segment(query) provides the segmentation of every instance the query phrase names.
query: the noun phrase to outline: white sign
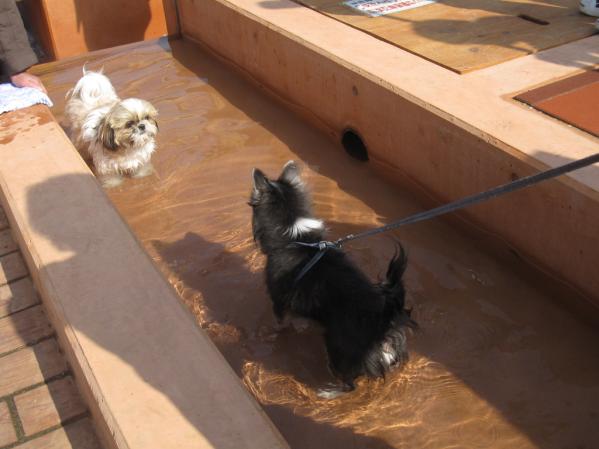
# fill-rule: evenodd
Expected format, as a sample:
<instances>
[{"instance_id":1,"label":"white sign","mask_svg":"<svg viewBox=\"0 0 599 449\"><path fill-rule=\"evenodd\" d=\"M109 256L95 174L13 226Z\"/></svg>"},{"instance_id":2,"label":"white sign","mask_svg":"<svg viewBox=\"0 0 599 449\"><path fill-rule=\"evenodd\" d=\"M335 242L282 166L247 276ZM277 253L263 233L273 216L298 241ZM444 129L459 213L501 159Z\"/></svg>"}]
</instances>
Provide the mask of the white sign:
<instances>
[{"instance_id":1,"label":"white sign","mask_svg":"<svg viewBox=\"0 0 599 449\"><path fill-rule=\"evenodd\" d=\"M394 13L431 4L436 2L436 0L350 0L343 2L343 4L367 14L373 17Z\"/></svg>"}]
</instances>

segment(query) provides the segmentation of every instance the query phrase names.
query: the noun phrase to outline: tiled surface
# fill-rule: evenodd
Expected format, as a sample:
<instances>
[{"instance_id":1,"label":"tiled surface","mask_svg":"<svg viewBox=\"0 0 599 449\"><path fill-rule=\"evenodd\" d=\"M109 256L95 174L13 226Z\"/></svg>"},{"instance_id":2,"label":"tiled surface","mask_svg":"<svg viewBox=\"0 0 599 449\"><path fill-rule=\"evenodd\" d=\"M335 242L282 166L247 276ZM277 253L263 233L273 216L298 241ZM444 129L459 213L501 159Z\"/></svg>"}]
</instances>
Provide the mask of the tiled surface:
<instances>
[{"instance_id":1,"label":"tiled surface","mask_svg":"<svg viewBox=\"0 0 599 449\"><path fill-rule=\"evenodd\" d=\"M101 449L89 419L87 410L80 397L65 360L54 337L54 332L46 316L18 248L10 232L4 212L0 208L0 449Z\"/></svg>"},{"instance_id":2,"label":"tiled surface","mask_svg":"<svg viewBox=\"0 0 599 449\"><path fill-rule=\"evenodd\" d=\"M592 70L565 79L518 95L516 99L526 103L554 117L599 137L599 117L597 113L599 102L599 70Z\"/></svg>"},{"instance_id":3,"label":"tiled surface","mask_svg":"<svg viewBox=\"0 0 599 449\"><path fill-rule=\"evenodd\" d=\"M12 419L10 413L10 411L6 402L0 402L0 447L13 443L17 440L16 432L12 423Z\"/></svg>"},{"instance_id":4,"label":"tiled surface","mask_svg":"<svg viewBox=\"0 0 599 449\"><path fill-rule=\"evenodd\" d=\"M30 386L41 383L47 380L62 374L67 370L67 366L58 349L58 345L54 339L48 339L31 347L27 347L11 353L0 358L0 397L13 394Z\"/></svg>"},{"instance_id":5,"label":"tiled surface","mask_svg":"<svg viewBox=\"0 0 599 449\"><path fill-rule=\"evenodd\" d=\"M27 269L20 253L14 252L0 257L0 285L19 279L27 275Z\"/></svg>"},{"instance_id":6,"label":"tiled surface","mask_svg":"<svg viewBox=\"0 0 599 449\"><path fill-rule=\"evenodd\" d=\"M101 449L93 430L91 423L87 418L78 421L60 428L29 441L24 444L17 446L18 449Z\"/></svg>"},{"instance_id":7,"label":"tiled surface","mask_svg":"<svg viewBox=\"0 0 599 449\"><path fill-rule=\"evenodd\" d=\"M18 248L16 243L12 236L12 235L9 229L5 229L0 232L0 256L16 251Z\"/></svg>"},{"instance_id":8,"label":"tiled surface","mask_svg":"<svg viewBox=\"0 0 599 449\"><path fill-rule=\"evenodd\" d=\"M28 277L0 286L0 318L17 312L39 303L39 301L34 289L31 279Z\"/></svg>"},{"instance_id":9,"label":"tiled surface","mask_svg":"<svg viewBox=\"0 0 599 449\"><path fill-rule=\"evenodd\" d=\"M17 411L20 417L23 427L25 435L32 435L71 419L84 414L86 409L79 396L77 389L71 376L67 376L16 396L14 398Z\"/></svg>"},{"instance_id":10,"label":"tiled surface","mask_svg":"<svg viewBox=\"0 0 599 449\"><path fill-rule=\"evenodd\" d=\"M8 221L6 216L3 210L0 207L0 230L2 230L8 228Z\"/></svg>"},{"instance_id":11,"label":"tiled surface","mask_svg":"<svg viewBox=\"0 0 599 449\"><path fill-rule=\"evenodd\" d=\"M40 305L22 311L0 320L0 354L5 353L36 342L44 338L52 335L53 331Z\"/></svg>"}]
</instances>

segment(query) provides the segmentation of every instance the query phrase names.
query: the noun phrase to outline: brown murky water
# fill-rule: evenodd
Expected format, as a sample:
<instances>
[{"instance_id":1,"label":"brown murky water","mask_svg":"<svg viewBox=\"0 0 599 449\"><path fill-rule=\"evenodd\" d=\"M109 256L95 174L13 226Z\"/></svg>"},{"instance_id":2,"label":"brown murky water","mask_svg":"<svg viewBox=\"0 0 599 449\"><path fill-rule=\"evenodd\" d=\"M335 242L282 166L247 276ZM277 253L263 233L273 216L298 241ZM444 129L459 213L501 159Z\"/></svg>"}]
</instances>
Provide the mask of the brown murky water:
<instances>
[{"instance_id":1,"label":"brown murky water","mask_svg":"<svg viewBox=\"0 0 599 449\"><path fill-rule=\"evenodd\" d=\"M410 193L384 182L371 165L355 162L329 140L219 62L190 43L179 41L168 44L163 41L109 51L45 68L42 75L56 103L54 112L60 119L64 94L78 78L83 61L93 70L103 66L122 96L138 96L152 101L160 111L159 149L153 160L157 174L141 180L130 180L108 193L146 249L293 448L560 448L577 449L599 447L599 332L561 305L570 301L568 293L551 293L521 272L523 265L516 258L499 260L480 250L481 243L439 220L407 228L399 234L411 256L407 276L409 302L422 329L409 339L411 359L404 371L393 373L385 382L361 382L357 391L333 402L316 399L314 390L329 380L322 343L316 326L273 334L273 319L262 276L263 260L251 239L249 197L251 168L257 166L274 176L288 159L296 159L304 168L304 175L313 192L317 214L326 220L333 236L372 227L423 209ZM355 242L347 250L372 277L382 274L393 249L388 235Z\"/></svg>"}]
</instances>

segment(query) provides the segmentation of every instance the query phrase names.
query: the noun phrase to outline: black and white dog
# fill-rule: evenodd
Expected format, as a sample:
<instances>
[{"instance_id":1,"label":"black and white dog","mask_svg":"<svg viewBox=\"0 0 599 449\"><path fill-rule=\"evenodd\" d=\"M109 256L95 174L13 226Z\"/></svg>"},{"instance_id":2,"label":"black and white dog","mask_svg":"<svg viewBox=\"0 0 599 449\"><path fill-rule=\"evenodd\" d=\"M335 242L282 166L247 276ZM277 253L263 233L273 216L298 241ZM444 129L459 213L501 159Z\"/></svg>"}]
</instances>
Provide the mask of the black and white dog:
<instances>
[{"instance_id":1,"label":"black and white dog","mask_svg":"<svg viewBox=\"0 0 599 449\"><path fill-rule=\"evenodd\" d=\"M270 180L258 168L253 171L253 188L249 204L253 210L252 224L254 238L267 258L266 271L267 287L273 303L274 314L281 323L287 314L313 319L324 327L324 334L331 372L342 382L342 392L355 389L354 382L359 376L384 377L386 372L407 360L406 329L416 326L404 304L405 289L401 278L406 268L407 258L401 245L397 246L396 252L389 264L385 281L374 285L339 249L329 249L318 263L311 268L299 281L295 282L296 276L315 254L316 249L292 245L291 242L318 242L324 239L324 223L313 216L310 201L299 174L299 169L293 161L288 161L278 179ZM321 392L321 396L333 397L340 393L334 392Z\"/></svg>"}]
</instances>

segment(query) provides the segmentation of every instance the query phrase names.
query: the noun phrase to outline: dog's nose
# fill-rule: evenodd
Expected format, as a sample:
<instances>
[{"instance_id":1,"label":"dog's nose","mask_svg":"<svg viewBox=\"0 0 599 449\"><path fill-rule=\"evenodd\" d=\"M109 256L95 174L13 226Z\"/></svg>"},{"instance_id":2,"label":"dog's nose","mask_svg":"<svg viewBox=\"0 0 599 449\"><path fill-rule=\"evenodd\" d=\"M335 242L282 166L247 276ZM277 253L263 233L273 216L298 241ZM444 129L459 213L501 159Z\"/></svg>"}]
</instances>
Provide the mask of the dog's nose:
<instances>
[{"instance_id":1,"label":"dog's nose","mask_svg":"<svg viewBox=\"0 0 599 449\"><path fill-rule=\"evenodd\" d=\"M142 122L142 124L139 124L138 127L139 130L143 131L145 130L145 126Z\"/></svg>"}]
</instances>

